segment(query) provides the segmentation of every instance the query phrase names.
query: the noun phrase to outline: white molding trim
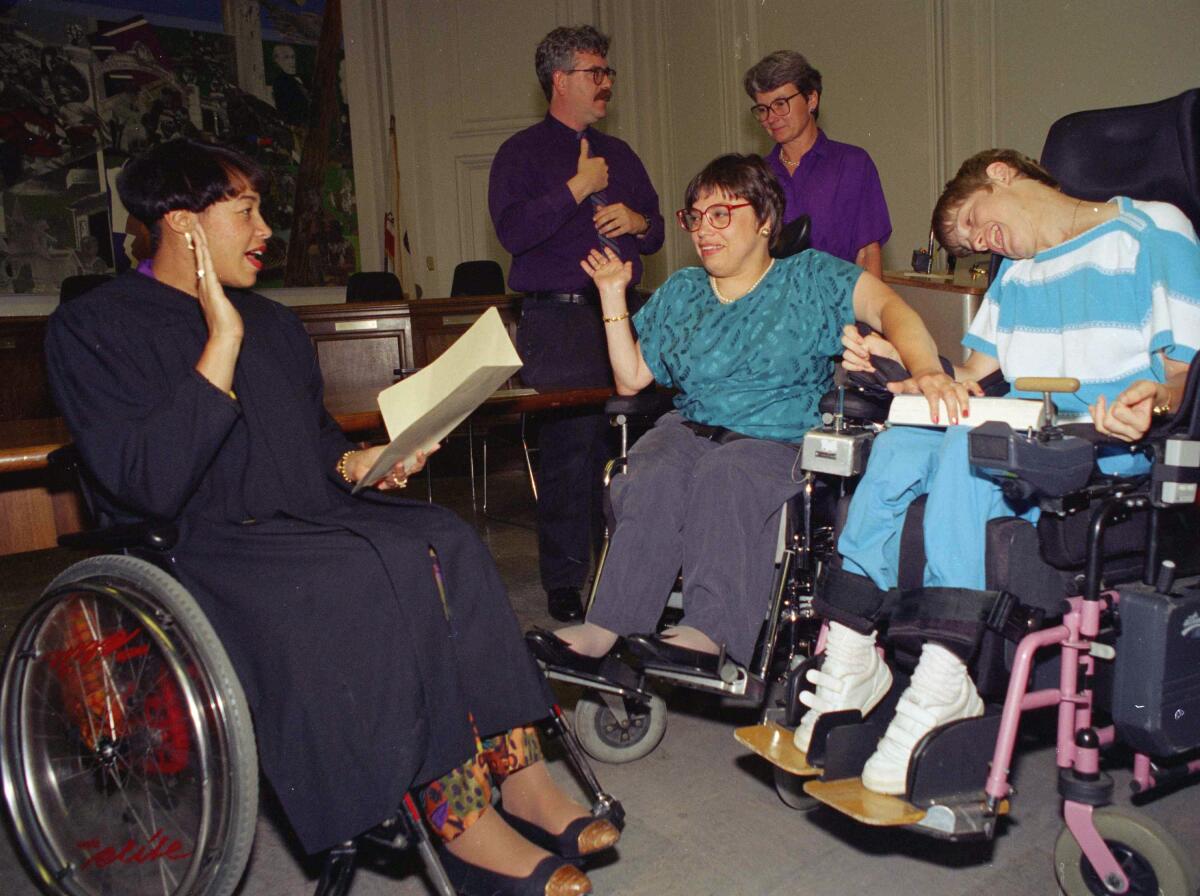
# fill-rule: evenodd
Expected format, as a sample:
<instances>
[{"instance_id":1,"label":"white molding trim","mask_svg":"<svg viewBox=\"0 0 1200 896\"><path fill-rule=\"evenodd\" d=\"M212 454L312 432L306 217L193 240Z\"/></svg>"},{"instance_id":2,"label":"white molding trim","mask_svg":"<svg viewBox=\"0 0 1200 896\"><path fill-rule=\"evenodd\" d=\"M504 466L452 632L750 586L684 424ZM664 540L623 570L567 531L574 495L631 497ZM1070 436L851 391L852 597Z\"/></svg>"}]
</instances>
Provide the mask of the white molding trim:
<instances>
[{"instance_id":1,"label":"white molding trim","mask_svg":"<svg viewBox=\"0 0 1200 896\"><path fill-rule=\"evenodd\" d=\"M476 209L487 206L486 196L487 182L486 175L484 181L484 194L482 204L473 195L473 182L472 175L480 171L489 174L495 152L456 155L454 159L456 190L455 205L457 209L458 227L458 250L455 256L459 261L487 258L487 246L476 246ZM488 228L493 227L490 220L485 223Z\"/></svg>"}]
</instances>

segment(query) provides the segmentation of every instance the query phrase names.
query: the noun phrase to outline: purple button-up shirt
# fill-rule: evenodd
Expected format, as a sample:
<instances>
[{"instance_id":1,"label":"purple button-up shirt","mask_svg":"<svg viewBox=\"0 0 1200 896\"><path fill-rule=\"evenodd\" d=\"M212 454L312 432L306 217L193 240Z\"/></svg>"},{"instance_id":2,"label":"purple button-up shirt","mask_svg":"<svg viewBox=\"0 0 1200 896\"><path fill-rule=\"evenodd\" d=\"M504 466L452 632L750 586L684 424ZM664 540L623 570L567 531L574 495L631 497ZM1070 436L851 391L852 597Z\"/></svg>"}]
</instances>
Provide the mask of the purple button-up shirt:
<instances>
[{"instance_id":1,"label":"purple button-up shirt","mask_svg":"<svg viewBox=\"0 0 1200 896\"><path fill-rule=\"evenodd\" d=\"M868 153L862 148L828 139L820 130L815 144L801 159L795 173L789 173L780 158L781 147L777 144L767 157L768 164L783 188L786 197L785 224L804 213L810 216L812 247L854 263L858 250L873 242L885 243L892 230L886 203L877 170Z\"/></svg>"},{"instance_id":2,"label":"purple button-up shirt","mask_svg":"<svg viewBox=\"0 0 1200 896\"><path fill-rule=\"evenodd\" d=\"M594 210L591 201L576 202L565 183L576 174L580 149L578 133L547 114L543 121L511 136L499 149L492 164L489 185L489 210L500 242L512 256L508 286L517 291L575 291L587 288L592 282L579 265L590 249L601 246L593 221ZM633 285L639 282L642 270L640 255L658 251L664 240L664 221L658 207L658 197L640 160L625 142L589 127L584 132L592 155L606 159L609 180L604 192L609 203L621 202L647 219L650 229L640 237L629 234L616 238L622 258L633 263Z\"/></svg>"}]
</instances>

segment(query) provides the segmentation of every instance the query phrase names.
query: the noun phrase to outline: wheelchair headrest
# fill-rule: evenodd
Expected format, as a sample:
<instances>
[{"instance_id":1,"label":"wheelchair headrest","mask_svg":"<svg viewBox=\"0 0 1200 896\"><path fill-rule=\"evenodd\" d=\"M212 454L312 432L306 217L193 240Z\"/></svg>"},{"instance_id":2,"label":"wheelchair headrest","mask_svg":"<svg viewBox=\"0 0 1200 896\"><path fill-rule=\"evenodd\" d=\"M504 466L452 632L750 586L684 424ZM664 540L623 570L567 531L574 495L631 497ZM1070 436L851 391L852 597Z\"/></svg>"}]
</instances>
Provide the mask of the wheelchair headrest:
<instances>
[{"instance_id":1,"label":"wheelchair headrest","mask_svg":"<svg viewBox=\"0 0 1200 896\"><path fill-rule=\"evenodd\" d=\"M1041 163L1058 180L1066 194L1100 202L1117 195L1172 203L1181 209L1200 231L1200 89L1193 89L1159 102L1106 109L1082 111L1065 116L1051 126L1041 156Z\"/></svg>"}]
</instances>

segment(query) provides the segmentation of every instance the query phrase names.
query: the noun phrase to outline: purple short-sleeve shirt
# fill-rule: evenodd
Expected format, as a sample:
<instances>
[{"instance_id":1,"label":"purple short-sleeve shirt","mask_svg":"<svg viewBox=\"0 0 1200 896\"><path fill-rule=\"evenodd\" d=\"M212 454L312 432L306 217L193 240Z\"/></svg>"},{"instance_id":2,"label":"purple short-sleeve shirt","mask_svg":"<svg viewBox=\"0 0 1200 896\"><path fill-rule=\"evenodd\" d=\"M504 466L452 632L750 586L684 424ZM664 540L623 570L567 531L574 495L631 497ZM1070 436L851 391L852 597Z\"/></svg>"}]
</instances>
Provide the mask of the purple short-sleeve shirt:
<instances>
[{"instance_id":1,"label":"purple short-sleeve shirt","mask_svg":"<svg viewBox=\"0 0 1200 896\"><path fill-rule=\"evenodd\" d=\"M783 188L786 198L785 223L805 213L810 216L812 247L853 263L860 248L874 242L884 243L889 238L892 228L878 172L868 153L862 148L828 139L823 131L819 131L816 143L802 158L795 172L789 173L780 158L780 146L776 145L767 157L767 162Z\"/></svg>"}]
</instances>

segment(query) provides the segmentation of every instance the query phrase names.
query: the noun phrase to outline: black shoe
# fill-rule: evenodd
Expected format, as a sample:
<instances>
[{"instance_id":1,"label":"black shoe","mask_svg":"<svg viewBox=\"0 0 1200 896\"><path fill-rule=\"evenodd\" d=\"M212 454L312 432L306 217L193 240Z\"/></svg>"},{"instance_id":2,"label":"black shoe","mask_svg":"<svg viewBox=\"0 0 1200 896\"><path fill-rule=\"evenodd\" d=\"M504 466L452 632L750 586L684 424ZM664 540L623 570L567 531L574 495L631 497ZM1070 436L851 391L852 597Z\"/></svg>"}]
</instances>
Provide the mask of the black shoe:
<instances>
[{"instance_id":1,"label":"black shoe","mask_svg":"<svg viewBox=\"0 0 1200 896\"><path fill-rule=\"evenodd\" d=\"M526 641L535 657L548 665L561 667L589 675L598 675L605 657L590 657L574 651L569 644L550 631L535 627L525 634Z\"/></svg>"},{"instance_id":2,"label":"black shoe","mask_svg":"<svg viewBox=\"0 0 1200 896\"><path fill-rule=\"evenodd\" d=\"M626 637L626 642L631 652L646 662L682 667L713 675L718 673L720 656L715 654L677 646L658 635L631 635Z\"/></svg>"},{"instance_id":3,"label":"black shoe","mask_svg":"<svg viewBox=\"0 0 1200 896\"><path fill-rule=\"evenodd\" d=\"M509 825L527 840L545 850L567 859L579 859L614 847L620 838L620 831L609 819L598 816L588 815L575 819L559 834L555 835L534 823L520 818L504 810L499 804L496 809Z\"/></svg>"},{"instance_id":4,"label":"black shoe","mask_svg":"<svg viewBox=\"0 0 1200 896\"><path fill-rule=\"evenodd\" d=\"M563 622L582 620L584 616L580 591L579 587L562 587L547 590L547 602L549 614L556 620Z\"/></svg>"},{"instance_id":5,"label":"black shoe","mask_svg":"<svg viewBox=\"0 0 1200 896\"><path fill-rule=\"evenodd\" d=\"M539 863L527 878L519 878L488 870L459 859L443 847L439 849L439 858L447 876L457 892L463 896L581 896L592 891L589 879L575 865L558 856L548 856Z\"/></svg>"}]
</instances>

